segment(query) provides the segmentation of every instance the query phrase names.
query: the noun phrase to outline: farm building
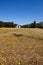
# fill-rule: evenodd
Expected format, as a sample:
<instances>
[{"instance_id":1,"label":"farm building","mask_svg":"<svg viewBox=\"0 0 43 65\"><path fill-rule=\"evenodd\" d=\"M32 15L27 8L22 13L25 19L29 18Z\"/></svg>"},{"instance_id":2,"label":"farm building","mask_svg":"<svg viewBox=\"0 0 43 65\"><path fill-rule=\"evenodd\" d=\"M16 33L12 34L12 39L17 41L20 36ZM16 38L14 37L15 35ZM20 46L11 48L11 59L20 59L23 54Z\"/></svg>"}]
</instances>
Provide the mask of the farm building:
<instances>
[{"instance_id":1,"label":"farm building","mask_svg":"<svg viewBox=\"0 0 43 65\"><path fill-rule=\"evenodd\" d=\"M17 25L16 28L21 28L21 25Z\"/></svg>"}]
</instances>

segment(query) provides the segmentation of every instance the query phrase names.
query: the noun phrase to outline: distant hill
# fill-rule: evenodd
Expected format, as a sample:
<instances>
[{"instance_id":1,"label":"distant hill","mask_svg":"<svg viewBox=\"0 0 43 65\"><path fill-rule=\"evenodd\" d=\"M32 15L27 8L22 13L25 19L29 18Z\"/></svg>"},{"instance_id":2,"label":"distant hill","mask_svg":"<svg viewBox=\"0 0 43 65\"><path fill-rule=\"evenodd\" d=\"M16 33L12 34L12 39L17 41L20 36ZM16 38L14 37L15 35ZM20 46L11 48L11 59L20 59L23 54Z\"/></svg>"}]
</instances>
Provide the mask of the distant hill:
<instances>
[{"instance_id":1,"label":"distant hill","mask_svg":"<svg viewBox=\"0 0 43 65\"><path fill-rule=\"evenodd\" d=\"M41 21L40 24L43 24L43 21Z\"/></svg>"}]
</instances>

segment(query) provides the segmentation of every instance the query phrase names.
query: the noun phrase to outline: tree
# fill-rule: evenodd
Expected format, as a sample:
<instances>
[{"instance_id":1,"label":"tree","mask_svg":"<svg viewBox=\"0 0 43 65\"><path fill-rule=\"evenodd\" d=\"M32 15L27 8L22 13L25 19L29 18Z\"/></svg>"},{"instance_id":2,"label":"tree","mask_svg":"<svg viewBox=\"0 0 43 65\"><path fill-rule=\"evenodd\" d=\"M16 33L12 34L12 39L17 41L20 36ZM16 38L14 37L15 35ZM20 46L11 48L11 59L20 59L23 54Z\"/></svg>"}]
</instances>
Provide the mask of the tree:
<instances>
[{"instance_id":1,"label":"tree","mask_svg":"<svg viewBox=\"0 0 43 65\"><path fill-rule=\"evenodd\" d=\"M36 21L34 21L33 24L33 28L36 28Z\"/></svg>"},{"instance_id":2,"label":"tree","mask_svg":"<svg viewBox=\"0 0 43 65\"><path fill-rule=\"evenodd\" d=\"M0 27L3 27L3 21L0 21Z\"/></svg>"}]
</instances>

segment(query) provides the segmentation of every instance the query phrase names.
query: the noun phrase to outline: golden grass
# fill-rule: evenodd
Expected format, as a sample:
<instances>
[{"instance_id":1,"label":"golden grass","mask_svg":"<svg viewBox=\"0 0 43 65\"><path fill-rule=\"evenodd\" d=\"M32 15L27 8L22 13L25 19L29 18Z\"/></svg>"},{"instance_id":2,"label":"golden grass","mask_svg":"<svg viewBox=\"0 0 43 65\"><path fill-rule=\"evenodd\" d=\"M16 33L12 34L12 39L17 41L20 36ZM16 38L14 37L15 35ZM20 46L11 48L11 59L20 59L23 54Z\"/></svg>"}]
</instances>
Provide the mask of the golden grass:
<instances>
[{"instance_id":1,"label":"golden grass","mask_svg":"<svg viewBox=\"0 0 43 65\"><path fill-rule=\"evenodd\" d=\"M39 28L34 29L30 28L31 29L27 28L19 28L21 29L15 28L0 28L0 65L43 65L43 29L37 29Z\"/></svg>"}]
</instances>

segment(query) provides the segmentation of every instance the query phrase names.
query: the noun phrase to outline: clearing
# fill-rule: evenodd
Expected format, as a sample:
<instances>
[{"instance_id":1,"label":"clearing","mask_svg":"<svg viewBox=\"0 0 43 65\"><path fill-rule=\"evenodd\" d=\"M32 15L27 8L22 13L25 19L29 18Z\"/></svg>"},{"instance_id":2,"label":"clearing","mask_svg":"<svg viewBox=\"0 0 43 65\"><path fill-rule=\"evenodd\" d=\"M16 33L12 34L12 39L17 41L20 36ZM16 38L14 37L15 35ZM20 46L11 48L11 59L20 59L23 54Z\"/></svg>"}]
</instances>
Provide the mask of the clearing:
<instances>
[{"instance_id":1,"label":"clearing","mask_svg":"<svg viewBox=\"0 0 43 65\"><path fill-rule=\"evenodd\" d=\"M43 65L43 29L34 28L36 29L32 28L34 29L30 28L31 29L27 28L19 28L21 29L15 28L0 28L0 65Z\"/></svg>"}]
</instances>

